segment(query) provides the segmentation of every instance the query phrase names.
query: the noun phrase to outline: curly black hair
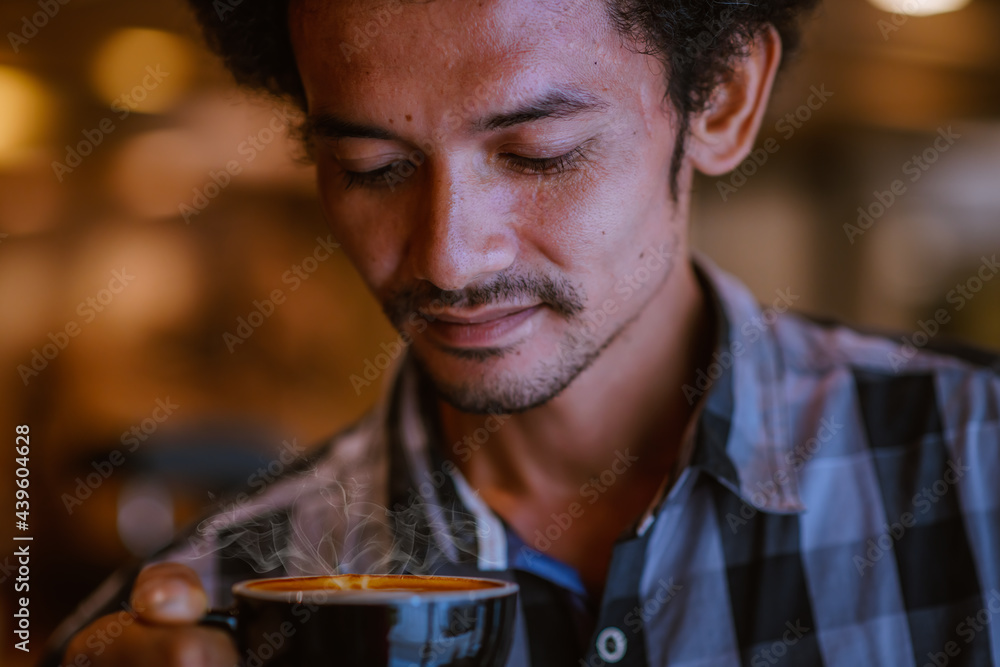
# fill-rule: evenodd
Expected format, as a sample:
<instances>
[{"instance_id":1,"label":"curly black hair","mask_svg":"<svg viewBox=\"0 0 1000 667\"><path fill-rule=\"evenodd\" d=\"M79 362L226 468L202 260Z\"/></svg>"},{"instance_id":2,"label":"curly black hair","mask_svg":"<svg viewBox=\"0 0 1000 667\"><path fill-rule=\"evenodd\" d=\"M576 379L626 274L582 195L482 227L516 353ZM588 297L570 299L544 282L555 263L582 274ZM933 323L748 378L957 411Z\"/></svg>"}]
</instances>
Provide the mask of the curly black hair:
<instances>
[{"instance_id":1,"label":"curly black hair","mask_svg":"<svg viewBox=\"0 0 1000 667\"><path fill-rule=\"evenodd\" d=\"M668 101L677 112L680 123L671 170L671 187L675 190L691 116L703 110L709 102L713 91L731 75L733 62L768 25L774 26L782 40L784 61L796 50L800 41L798 18L819 4L819 0L605 0L611 22L637 51L657 57L665 65ZM287 98L304 110L306 106L305 92L295 61L288 28L289 0L262 0L252 3L241 0L188 0L202 28L209 47L219 55L240 84Z\"/></svg>"}]
</instances>

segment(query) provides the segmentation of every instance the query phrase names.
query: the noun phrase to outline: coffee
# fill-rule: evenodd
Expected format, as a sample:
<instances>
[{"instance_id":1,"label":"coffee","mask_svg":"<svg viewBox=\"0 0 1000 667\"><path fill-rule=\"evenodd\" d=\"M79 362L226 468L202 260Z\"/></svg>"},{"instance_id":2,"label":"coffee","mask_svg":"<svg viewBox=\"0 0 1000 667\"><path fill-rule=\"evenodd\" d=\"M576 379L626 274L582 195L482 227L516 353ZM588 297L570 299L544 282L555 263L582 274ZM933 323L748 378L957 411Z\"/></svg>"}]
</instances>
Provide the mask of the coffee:
<instances>
[{"instance_id":1,"label":"coffee","mask_svg":"<svg viewBox=\"0 0 1000 667\"><path fill-rule=\"evenodd\" d=\"M476 578L400 575L340 575L250 580L233 586L236 608L228 615L211 614L204 622L226 627L235 635L244 667L288 667L306 665L332 664L342 667L400 667L419 664L424 667L503 667L510 649L516 610L517 584Z\"/></svg>"}]
</instances>

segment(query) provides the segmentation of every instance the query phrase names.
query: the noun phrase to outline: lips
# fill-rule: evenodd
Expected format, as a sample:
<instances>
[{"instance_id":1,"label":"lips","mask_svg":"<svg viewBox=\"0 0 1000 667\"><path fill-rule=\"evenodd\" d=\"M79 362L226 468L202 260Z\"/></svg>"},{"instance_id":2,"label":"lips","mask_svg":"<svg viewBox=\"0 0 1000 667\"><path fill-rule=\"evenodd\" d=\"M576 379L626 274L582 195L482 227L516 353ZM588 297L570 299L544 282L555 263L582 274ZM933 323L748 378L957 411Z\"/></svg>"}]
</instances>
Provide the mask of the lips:
<instances>
[{"instance_id":1,"label":"lips","mask_svg":"<svg viewBox=\"0 0 1000 667\"><path fill-rule=\"evenodd\" d=\"M537 307L535 306L513 306L515 307L489 309L466 315L445 312L441 312L430 314L424 314L427 319L440 321L453 324L466 325L474 325L492 322L508 317L514 314Z\"/></svg>"},{"instance_id":2,"label":"lips","mask_svg":"<svg viewBox=\"0 0 1000 667\"><path fill-rule=\"evenodd\" d=\"M491 308L478 311L461 313L447 311L425 315L429 321L428 332L441 343L447 347L459 348L500 347L512 343L519 334L524 334L533 319L542 309L541 304L532 306L515 306L504 308Z\"/></svg>"}]
</instances>

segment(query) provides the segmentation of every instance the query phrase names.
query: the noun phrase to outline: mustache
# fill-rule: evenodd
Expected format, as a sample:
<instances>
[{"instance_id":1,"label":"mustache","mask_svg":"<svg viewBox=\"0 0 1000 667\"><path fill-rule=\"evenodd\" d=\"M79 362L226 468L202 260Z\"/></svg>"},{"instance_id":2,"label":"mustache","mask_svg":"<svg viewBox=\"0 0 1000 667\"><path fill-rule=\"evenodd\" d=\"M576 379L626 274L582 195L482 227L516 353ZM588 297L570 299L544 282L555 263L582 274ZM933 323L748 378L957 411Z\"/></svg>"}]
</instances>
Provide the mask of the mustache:
<instances>
[{"instance_id":1,"label":"mustache","mask_svg":"<svg viewBox=\"0 0 1000 667\"><path fill-rule=\"evenodd\" d=\"M392 292L383 302L383 310L388 318L397 329L401 329L413 313L419 313L428 320L434 321L434 313L445 308L470 308L494 304L503 305L518 302L543 303L565 319L573 318L584 310L585 299L578 289L565 279L557 279L549 276L529 274L519 275L501 273L486 282L457 290L442 290L426 280Z\"/></svg>"}]
</instances>

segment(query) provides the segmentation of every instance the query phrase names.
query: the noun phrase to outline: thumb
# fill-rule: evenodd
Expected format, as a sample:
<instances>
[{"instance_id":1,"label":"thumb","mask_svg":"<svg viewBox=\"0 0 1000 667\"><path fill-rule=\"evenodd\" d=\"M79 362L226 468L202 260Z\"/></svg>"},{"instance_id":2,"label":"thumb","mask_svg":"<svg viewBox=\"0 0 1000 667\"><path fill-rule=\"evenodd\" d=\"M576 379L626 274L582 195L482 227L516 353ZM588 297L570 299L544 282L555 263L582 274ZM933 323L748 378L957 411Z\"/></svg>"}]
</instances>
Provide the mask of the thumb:
<instances>
[{"instance_id":1,"label":"thumb","mask_svg":"<svg viewBox=\"0 0 1000 667\"><path fill-rule=\"evenodd\" d=\"M174 563L164 563L148 566L142 570L134 583L131 603L138 615L139 619L149 624L174 625L194 623L207 612L208 599L197 574L189 567Z\"/></svg>"}]
</instances>

